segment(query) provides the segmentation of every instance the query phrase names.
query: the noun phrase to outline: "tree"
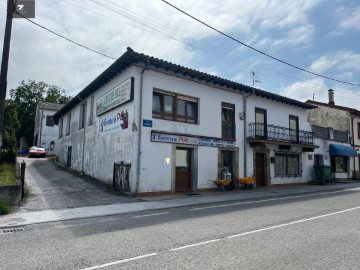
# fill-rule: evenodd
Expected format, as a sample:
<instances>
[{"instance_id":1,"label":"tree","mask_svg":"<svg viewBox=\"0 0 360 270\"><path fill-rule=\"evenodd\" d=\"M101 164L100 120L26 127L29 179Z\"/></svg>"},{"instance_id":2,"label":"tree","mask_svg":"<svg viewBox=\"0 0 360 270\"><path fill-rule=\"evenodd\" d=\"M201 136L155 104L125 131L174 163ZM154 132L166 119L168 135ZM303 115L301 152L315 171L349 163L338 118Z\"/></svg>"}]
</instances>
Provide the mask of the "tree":
<instances>
[{"instance_id":1,"label":"tree","mask_svg":"<svg viewBox=\"0 0 360 270\"><path fill-rule=\"evenodd\" d=\"M17 88L10 90L10 95L17 107L17 113L20 123L20 127L17 132L17 141L19 141L20 137L26 137L28 142L33 142L33 137L35 121L36 108L39 101L44 101L54 103L62 104L67 103L70 99L59 86L54 85L50 85L42 81L38 82L33 80L29 80L26 82L23 80Z\"/></svg>"},{"instance_id":2,"label":"tree","mask_svg":"<svg viewBox=\"0 0 360 270\"><path fill-rule=\"evenodd\" d=\"M12 100L7 99L6 101L5 99L4 124L5 122L3 137L2 156L2 160L10 161L14 161L17 151L17 140L16 135L18 130L20 126L20 122L18 119L17 111L17 107L16 103Z\"/></svg>"}]
</instances>

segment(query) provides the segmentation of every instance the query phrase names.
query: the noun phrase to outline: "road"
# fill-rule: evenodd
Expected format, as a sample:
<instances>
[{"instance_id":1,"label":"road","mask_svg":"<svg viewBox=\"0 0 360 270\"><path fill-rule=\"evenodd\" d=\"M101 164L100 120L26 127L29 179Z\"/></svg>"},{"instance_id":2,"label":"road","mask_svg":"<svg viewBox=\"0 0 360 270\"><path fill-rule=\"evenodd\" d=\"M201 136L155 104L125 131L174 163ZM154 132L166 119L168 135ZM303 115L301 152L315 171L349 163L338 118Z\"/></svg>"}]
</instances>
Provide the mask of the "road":
<instances>
[{"instance_id":1,"label":"road","mask_svg":"<svg viewBox=\"0 0 360 270\"><path fill-rule=\"evenodd\" d=\"M237 201L220 204L213 204L134 213L130 214L27 226L20 232L0 234L1 255L0 260L0 269L159 269L360 269L360 262L358 248L360 241L360 190L352 189L311 195L297 196L293 198L266 199L254 201Z\"/></svg>"},{"instance_id":2,"label":"road","mask_svg":"<svg viewBox=\"0 0 360 270\"><path fill-rule=\"evenodd\" d=\"M58 209L107 204L138 201L134 198L122 196L118 193L108 188L97 181L83 177L75 173L69 172L59 167L49 160L45 158L20 158L27 163L25 181L27 190L29 195L25 203L21 208L21 211L35 211L47 209Z\"/></svg>"}]
</instances>

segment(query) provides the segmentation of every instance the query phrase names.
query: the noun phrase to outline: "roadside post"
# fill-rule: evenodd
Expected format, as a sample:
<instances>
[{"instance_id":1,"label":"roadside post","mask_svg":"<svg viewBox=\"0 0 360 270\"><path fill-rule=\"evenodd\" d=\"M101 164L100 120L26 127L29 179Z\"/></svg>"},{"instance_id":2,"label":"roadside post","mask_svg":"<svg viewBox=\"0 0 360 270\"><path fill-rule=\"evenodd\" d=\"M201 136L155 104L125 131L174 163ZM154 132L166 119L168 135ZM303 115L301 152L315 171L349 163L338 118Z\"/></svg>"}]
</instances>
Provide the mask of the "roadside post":
<instances>
[{"instance_id":1,"label":"roadside post","mask_svg":"<svg viewBox=\"0 0 360 270\"><path fill-rule=\"evenodd\" d=\"M21 180L21 188L22 186L21 193L21 199L25 198L24 197L25 181L24 182L25 177L25 173L26 165L25 161L23 160L21 164L21 172L20 176Z\"/></svg>"}]
</instances>

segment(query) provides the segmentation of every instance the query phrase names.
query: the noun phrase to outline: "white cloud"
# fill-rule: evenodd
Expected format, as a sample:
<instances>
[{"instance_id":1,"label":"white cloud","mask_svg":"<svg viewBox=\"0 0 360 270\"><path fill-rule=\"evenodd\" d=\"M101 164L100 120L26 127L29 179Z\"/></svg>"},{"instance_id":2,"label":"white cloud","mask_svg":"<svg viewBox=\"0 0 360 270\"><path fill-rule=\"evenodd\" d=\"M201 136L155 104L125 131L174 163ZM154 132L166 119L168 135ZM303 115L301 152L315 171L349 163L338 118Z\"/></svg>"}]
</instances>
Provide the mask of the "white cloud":
<instances>
[{"instance_id":1,"label":"white cloud","mask_svg":"<svg viewBox=\"0 0 360 270\"><path fill-rule=\"evenodd\" d=\"M355 8L346 8L341 16L341 20L339 24L340 27L345 30L360 30L360 6L359 6Z\"/></svg>"},{"instance_id":2,"label":"white cloud","mask_svg":"<svg viewBox=\"0 0 360 270\"><path fill-rule=\"evenodd\" d=\"M359 66L360 58L360 54L349 51L340 51L330 54L324 55L313 61L310 66L310 70L317 73L322 73L327 71L331 69L335 69L339 71L344 72L348 74L352 73L355 71L360 71L360 64Z\"/></svg>"}]
</instances>

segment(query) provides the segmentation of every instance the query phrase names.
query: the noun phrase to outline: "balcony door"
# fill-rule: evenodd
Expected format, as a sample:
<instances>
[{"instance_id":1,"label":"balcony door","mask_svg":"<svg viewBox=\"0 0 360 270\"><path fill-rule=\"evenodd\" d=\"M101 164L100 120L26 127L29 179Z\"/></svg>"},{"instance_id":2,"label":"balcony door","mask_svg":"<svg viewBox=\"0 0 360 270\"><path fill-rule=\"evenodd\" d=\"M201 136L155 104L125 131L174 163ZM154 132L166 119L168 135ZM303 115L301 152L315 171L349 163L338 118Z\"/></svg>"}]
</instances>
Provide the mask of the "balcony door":
<instances>
[{"instance_id":1,"label":"balcony door","mask_svg":"<svg viewBox=\"0 0 360 270\"><path fill-rule=\"evenodd\" d=\"M255 130L255 136L257 137L266 138L267 133L267 129L266 125L267 125L266 115L266 111L265 109L257 108L255 110L255 121L256 125Z\"/></svg>"},{"instance_id":2,"label":"balcony door","mask_svg":"<svg viewBox=\"0 0 360 270\"><path fill-rule=\"evenodd\" d=\"M297 142L299 141L299 129L298 118L299 117L290 115L289 118L289 126L290 130L289 133L290 137L290 141Z\"/></svg>"}]
</instances>

